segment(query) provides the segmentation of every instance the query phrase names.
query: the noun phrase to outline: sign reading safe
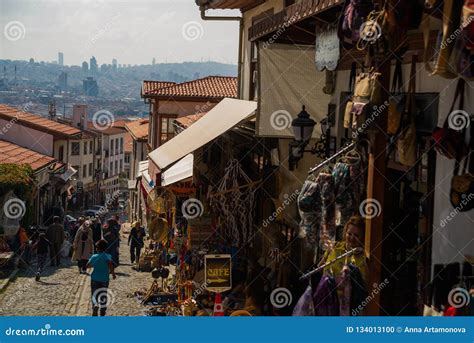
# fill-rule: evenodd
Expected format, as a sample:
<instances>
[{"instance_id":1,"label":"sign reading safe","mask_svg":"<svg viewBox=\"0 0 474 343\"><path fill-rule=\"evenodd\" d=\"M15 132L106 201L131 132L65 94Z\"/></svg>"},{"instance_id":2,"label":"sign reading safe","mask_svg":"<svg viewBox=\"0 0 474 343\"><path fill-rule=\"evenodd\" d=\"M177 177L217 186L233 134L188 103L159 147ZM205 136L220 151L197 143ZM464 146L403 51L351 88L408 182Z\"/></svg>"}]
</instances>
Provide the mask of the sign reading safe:
<instances>
[{"instance_id":1,"label":"sign reading safe","mask_svg":"<svg viewBox=\"0 0 474 343\"><path fill-rule=\"evenodd\" d=\"M217 292L223 292L232 288L231 267L231 255L205 255L205 282L208 291Z\"/></svg>"}]
</instances>

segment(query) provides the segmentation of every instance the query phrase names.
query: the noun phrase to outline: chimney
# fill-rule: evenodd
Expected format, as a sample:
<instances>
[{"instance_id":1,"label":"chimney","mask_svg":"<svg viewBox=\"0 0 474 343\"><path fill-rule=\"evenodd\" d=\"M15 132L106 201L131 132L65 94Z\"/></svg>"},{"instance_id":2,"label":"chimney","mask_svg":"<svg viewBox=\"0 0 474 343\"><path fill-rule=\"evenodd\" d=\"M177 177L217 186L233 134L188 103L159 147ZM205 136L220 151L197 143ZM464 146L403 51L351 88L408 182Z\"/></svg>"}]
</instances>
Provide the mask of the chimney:
<instances>
[{"instance_id":1,"label":"chimney","mask_svg":"<svg viewBox=\"0 0 474 343\"><path fill-rule=\"evenodd\" d=\"M78 128L87 128L87 120L88 116L87 109L87 105L73 105L72 125Z\"/></svg>"}]
</instances>

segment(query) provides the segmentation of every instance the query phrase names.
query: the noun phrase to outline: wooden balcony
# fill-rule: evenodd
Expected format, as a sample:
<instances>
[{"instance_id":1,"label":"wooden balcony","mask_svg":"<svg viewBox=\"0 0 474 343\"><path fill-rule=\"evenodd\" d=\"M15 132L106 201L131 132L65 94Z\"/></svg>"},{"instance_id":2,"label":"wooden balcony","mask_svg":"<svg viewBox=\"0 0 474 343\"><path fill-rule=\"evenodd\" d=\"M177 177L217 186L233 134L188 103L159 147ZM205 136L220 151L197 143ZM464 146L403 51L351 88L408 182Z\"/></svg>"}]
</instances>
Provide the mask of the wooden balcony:
<instances>
[{"instance_id":1,"label":"wooden balcony","mask_svg":"<svg viewBox=\"0 0 474 343\"><path fill-rule=\"evenodd\" d=\"M249 39L253 41L276 31L283 29L285 30L293 25L313 16L318 17L327 22L335 22L337 19L341 9L345 2L345 0L302 0L273 15L258 22L249 28ZM329 18L325 18L326 12L330 12Z\"/></svg>"}]
</instances>

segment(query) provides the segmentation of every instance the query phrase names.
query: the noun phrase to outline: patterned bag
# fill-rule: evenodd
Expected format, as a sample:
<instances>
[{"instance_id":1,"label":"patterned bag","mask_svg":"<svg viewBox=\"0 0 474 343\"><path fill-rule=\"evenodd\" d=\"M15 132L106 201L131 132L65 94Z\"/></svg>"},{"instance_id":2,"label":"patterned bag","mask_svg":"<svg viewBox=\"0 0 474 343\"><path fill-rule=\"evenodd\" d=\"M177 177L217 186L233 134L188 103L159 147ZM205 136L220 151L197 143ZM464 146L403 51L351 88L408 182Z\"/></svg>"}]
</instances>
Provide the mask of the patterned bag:
<instances>
[{"instance_id":1,"label":"patterned bag","mask_svg":"<svg viewBox=\"0 0 474 343\"><path fill-rule=\"evenodd\" d=\"M460 33L457 35L453 50L450 56L450 63L461 76L469 80L474 79L474 0L466 0L462 12L462 17L460 29L461 29Z\"/></svg>"},{"instance_id":2,"label":"patterned bag","mask_svg":"<svg viewBox=\"0 0 474 343\"><path fill-rule=\"evenodd\" d=\"M469 158L466 157L464 163L464 168L461 175L459 172L461 162L457 160L455 162L455 166L453 176L451 182L450 199L452 206L461 212L465 212L469 211L474 208L474 174L468 172L467 166Z\"/></svg>"},{"instance_id":3,"label":"patterned bag","mask_svg":"<svg viewBox=\"0 0 474 343\"><path fill-rule=\"evenodd\" d=\"M338 36L344 48L350 49L356 45L360 38L360 29L365 20L374 7L372 0L346 0L343 8L338 27Z\"/></svg>"},{"instance_id":4,"label":"patterned bag","mask_svg":"<svg viewBox=\"0 0 474 343\"><path fill-rule=\"evenodd\" d=\"M403 82L402 73L402 65L401 60L397 59L392 84L392 93L389 99L387 131L388 135L394 135L398 132L403 111L406 100L406 96L402 92L402 86Z\"/></svg>"}]
</instances>

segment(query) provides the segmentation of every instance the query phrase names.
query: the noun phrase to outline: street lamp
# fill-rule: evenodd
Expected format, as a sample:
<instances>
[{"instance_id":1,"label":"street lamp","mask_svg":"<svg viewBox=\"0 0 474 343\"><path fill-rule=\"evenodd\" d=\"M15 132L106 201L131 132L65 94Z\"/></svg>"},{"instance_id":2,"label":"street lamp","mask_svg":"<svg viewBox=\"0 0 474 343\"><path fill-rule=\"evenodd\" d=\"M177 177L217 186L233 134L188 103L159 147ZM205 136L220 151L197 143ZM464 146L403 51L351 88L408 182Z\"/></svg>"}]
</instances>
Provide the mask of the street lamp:
<instances>
[{"instance_id":1,"label":"street lamp","mask_svg":"<svg viewBox=\"0 0 474 343\"><path fill-rule=\"evenodd\" d=\"M316 155L321 158L325 158L329 153L329 140L330 132L329 118L327 117L320 121L322 135L320 138L310 150L304 150L311 138L316 123L305 110L305 106L303 105L302 110L292 122L292 124L295 140L289 144L289 167L291 171L297 166L297 162L303 157L304 152L309 152Z\"/></svg>"}]
</instances>

